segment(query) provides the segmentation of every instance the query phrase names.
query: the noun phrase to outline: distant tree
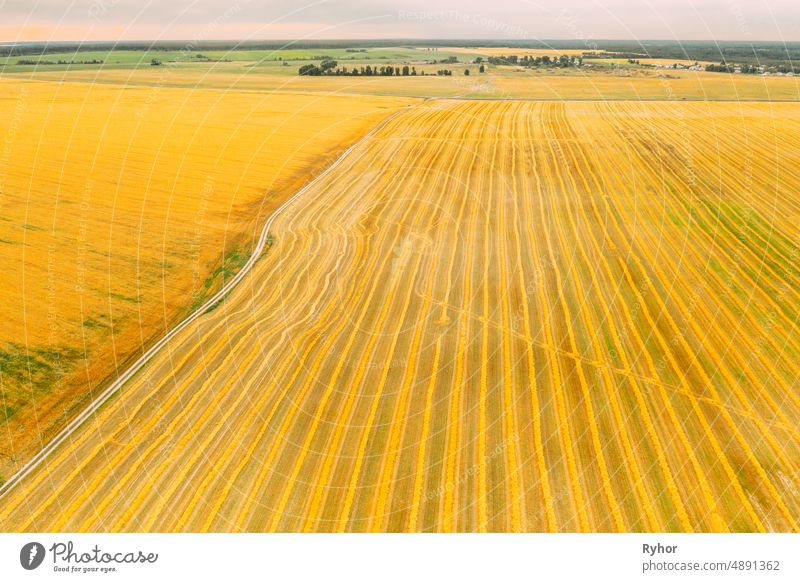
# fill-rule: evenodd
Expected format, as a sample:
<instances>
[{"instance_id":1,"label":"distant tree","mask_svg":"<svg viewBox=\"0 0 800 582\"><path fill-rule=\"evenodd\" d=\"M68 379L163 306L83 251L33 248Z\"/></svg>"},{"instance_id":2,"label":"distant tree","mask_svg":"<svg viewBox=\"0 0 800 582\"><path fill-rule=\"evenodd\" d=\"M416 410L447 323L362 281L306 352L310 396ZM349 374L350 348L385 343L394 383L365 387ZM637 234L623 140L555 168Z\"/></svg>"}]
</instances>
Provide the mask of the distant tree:
<instances>
[{"instance_id":1,"label":"distant tree","mask_svg":"<svg viewBox=\"0 0 800 582\"><path fill-rule=\"evenodd\" d=\"M155 58L152 58L151 61L151 66L159 66L162 64L160 60Z\"/></svg>"},{"instance_id":2,"label":"distant tree","mask_svg":"<svg viewBox=\"0 0 800 582\"><path fill-rule=\"evenodd\" d=\"M412 71L411 75L413 76L417 76L417 72L415 67L412 67Z\"/></svg>"},{"instance_id":3,"label":"distant tree","mask_svg":"<svg viewBox=\"0 0 800 582\"><path fill-rule=\"evenodd\" d=\"M322 61L319 67L323 73L335 68L338 64L336 60L325 60L323 61Z\"/></svg>"},{"instance_id":4,"label":"distant tree","mask_svg":"<svg viewBox=\"0 0 800 582\"><path fill-rule=\"evenodd\" d=\"M468 68L464 70L464 75L466 76L470 76L470 71Z\"/></svg>"},{"instance_id":5,"label":"distant tree","mask_svg":"<svg viewBox=\"0 0 800 582\"><path fill-rule=\"evenodd\" d=\"M482 64L481 64L479 69L479 73L485 73L485 66Z\"/></svg>"},{"instance_id":6,"label":"distant tree","mask_svg":"<svg viewBox=\"0 0 800 582\"><path fill-rule=\"evenodd\" d=\"M299 76L318 76L322 74L322 70L314 64L310 64L299 67Z\"/></svg>"},{"instance_id":7,"label":"distant tree","mask_svg":"<svg viewBox=\"0 0 800 582\"><path fill-rule=\"evenodd\" d=\"M402 70L402 75L405 76L409 76L410 72L409 66L405 65Z\"/></svg>"}]
</instances>

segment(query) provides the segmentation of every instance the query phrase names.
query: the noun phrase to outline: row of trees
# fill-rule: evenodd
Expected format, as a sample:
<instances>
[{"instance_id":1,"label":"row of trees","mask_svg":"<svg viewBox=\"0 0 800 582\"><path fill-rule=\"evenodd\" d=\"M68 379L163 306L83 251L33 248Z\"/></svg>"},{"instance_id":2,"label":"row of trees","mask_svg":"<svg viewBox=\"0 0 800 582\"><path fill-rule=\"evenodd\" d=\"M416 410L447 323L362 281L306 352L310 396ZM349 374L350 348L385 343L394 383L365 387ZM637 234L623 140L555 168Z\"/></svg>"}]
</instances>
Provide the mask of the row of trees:
<instances>
[{"instance_id":1,"label":"row of trees","mask_svg":"<svg viewBox=\"0 0 800 582\"><path fill-rule=\"evenodd\" d=\"M104 64L103 60L96 59L79 61L71 60L70 61L64 60L53 61L47 60L40 60L22 59L17 61L17 65L58 65L95 64Z\"/></svg>"},{"instance_id":2,"label":"row of trees","mask_svg":"<svg viewBox=\"0 0 800 582\"><path fill-rule=\"evenodd\" d=\"M339 68L336 61L327 61L322 63L318 66L313 64L308 64L299 68L299 76L306 76L398 76L426 76L426 72L422 70L419 74L415 67L410 67L406 65L402 67L389 66L373 67L369 65L349 69L346 67ZM436 76L452 76L452 70L448 69L441 69L436 72ZM470 69L464 69L464 75L470 76ZM481 73L485 72L485 68L482 64L479 70Z\"/></svg>"},{"instance_id":3,"label":"row of trees","mask_svg":"<svg viewBox=\"0 0 800 582\"><path fill-rule=\"evenodd\" d=\"M514 55L507 56L503 55L498 57L488 57L488 63L498 65L513 65L522 66L527 68L548 67L558 68L577 67L581 66L583 62L583 57L572 57L568 55L562 55L558 57L551 57L547 55L534 57L529 55L525 55L521 57Z\"/></svg>"},{"instance_id":4,"label":"row of trees","mask_svg":"<svg viewBox=\"0 0 800 582\"><path fill-rule=\"evenodd\" d=\"M317 76L326 75L349 76L417 76L417 71L415 67L410 67L406 65L402 67L389 66L373 67L369 65L365 66L348 68L344 67L338 68L337 61L323 61L319 66L312 64L305 65L299 68L299 74L302 76Z\"/></svg>"}]
</instances>

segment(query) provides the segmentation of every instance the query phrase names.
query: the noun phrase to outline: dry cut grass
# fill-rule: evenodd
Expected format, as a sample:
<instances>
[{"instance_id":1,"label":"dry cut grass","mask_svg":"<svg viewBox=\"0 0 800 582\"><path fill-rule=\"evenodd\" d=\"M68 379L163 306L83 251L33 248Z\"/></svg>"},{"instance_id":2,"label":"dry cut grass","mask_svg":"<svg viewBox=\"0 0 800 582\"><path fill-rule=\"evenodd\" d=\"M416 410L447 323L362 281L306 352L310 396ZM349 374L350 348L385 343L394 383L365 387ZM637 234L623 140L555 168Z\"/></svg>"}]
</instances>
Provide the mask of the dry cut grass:
<instances>
[{"instance_id":1,"label":"dry cut grass","mask_svg":"<svg viewBox=\"0 0 800 582\"><path fill-rule=\"evenodd\" d=\"M4 499L0 525L4 530L245 531L797 531L800 518L800 426L797 241L800 107L776 104L429 102L397 117L289 210L275 226L276 247L226 303L183 334L67 445Z\"/></svg>"},{"instance_id":2,"label":"dry cut grass","mask_svg":"<svg viewBox=\"0 0 800 582\"><path fill-rule=\"evenodd\" d=\"M127 88L96 85L4 81L0 81L0 258L4 270L0 293L0 478L10 475L109 378L213 290L248 258L250 245L266 214L358 137L405 102L397 99L365 98L357 100L333 96L296 96L159 88Z\"/></svg>"}]
</instances>

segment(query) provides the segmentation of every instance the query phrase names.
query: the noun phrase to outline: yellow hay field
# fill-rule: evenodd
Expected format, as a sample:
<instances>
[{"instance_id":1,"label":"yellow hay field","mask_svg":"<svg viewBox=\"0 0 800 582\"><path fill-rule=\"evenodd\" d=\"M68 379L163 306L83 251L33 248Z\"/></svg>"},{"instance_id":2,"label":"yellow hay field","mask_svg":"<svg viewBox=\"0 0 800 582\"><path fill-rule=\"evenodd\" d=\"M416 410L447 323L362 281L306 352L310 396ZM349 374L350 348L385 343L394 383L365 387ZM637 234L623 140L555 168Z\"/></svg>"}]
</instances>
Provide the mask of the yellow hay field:
<instances>
[{"instance_id":1,"label":"yellow hay field","mask_svg":"<svg viewBox=\"0 0 800 582\"><path fill-rule=\"evenodd\" d=\"M775 101L800 100L800 83L794 78L763 77L675 70L655 70L597 74L593 71L568 75L532 76L526 73L498 76L492 80L492 91L502 96L565 100L577 99L602 100L624 99L633 100L680 100Z\"/></svg>"},{"instance_id":2,"label":"yellow hay field","mask_svg":"<svg viewBox=\"0 0 800 582\"><path fill-rule=\"evenodd\" d=\"M0 478L9 476L85 403L99 386L118 372L153 339L159 337L245 262L252 241L267 214L377 122L407 102L398 99L360 98L356 109L352 98L320 95L296 96L144 87L125 88L83 84L57 84L0 80L0 262L4 266L0 297Z\"/></svg>"},{"instance_id":3,"label":"yellow hay field","mask_svg":"<svg viewBox=\"0 0 800 582\"><path fill-rule=\"evenodd\" d=\"M799 531L800 437L797 230L800 213L800 107L791 104L440 102L423 103L397 116L301 198L274 224L275 246L227 301L180 336L91 421L3 499L0 527L7 531Z\"/></svg>"}]
</instances>

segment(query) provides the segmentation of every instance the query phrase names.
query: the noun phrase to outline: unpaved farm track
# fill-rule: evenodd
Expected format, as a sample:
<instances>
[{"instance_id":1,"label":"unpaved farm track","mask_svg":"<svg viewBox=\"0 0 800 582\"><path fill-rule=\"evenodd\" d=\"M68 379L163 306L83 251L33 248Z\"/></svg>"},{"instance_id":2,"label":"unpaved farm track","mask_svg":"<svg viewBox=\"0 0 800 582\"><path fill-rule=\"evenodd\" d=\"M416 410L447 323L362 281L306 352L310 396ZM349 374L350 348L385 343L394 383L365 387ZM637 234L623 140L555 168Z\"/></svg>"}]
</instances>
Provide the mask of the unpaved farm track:
<instances>
[{"instance_id":1,"label":"unpaved farm track","mask_svg":"<svg viewBox=\"0 0 800 582\"><path fill-rule=\"evenodd\" d=\"M218 308L188 325L111 401L78 429L0 501L0 529L16 531L797 531L800 520L800 425L797 243L800 107L786 104L568 103L436 101L397 115L288 208L271 227L278 243Z\"/></svg>"}]
</instances>

